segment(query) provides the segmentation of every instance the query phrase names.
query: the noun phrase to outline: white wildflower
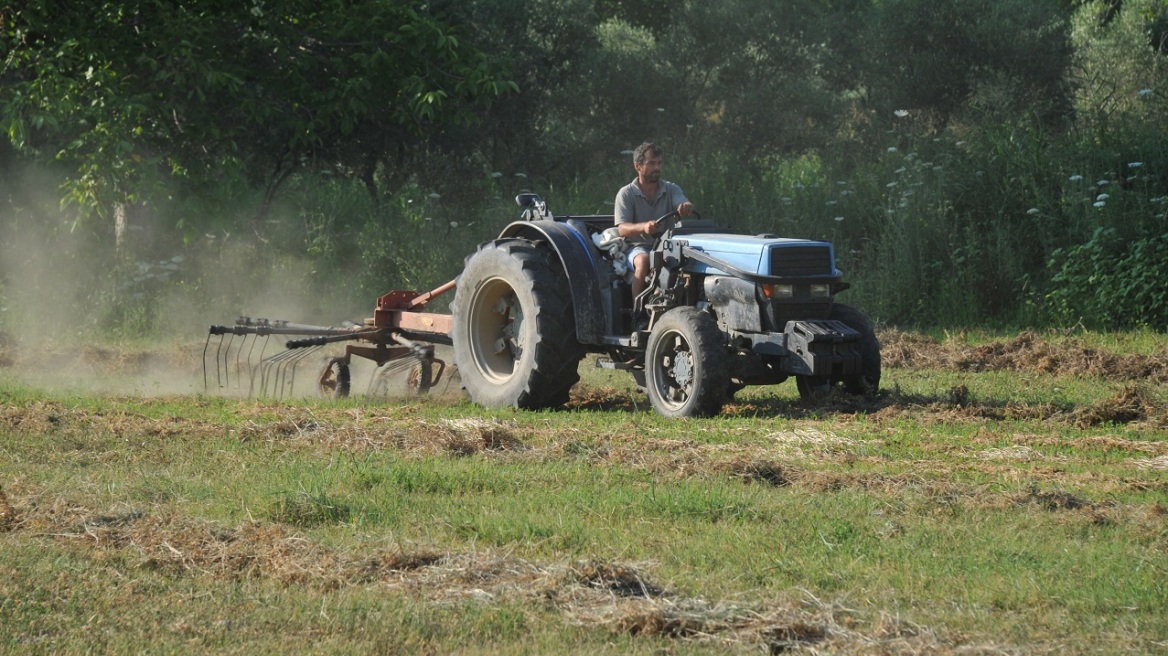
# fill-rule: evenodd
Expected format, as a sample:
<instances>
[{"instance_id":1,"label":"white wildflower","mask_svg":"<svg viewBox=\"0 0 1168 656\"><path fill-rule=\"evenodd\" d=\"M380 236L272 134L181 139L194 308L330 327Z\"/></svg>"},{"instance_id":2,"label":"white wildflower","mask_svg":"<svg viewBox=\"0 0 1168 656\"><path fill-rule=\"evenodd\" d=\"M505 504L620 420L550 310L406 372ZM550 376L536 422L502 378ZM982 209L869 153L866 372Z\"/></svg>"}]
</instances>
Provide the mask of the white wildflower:
<instances>
[{"instance_id":1,"label":"white wildflower","mask_svg":"<svg viewBox=\"0 0 1168 656\"><path fill-rule=\"evenodd\" d=\"M1142 89L1137 92L1140 97L1146 97L1152 94L1154 90L1145 88L1146 89Z\"/></svg>"},{"instance_id":2,"label":"white wildflower","mask_svg":"<svg viewBox=\"0 0 1168 656\"><path fill-rule=\"evenodd\" d=\"M1095 208L1102 208L1106 205L1106 201L1098 201L1093 204Z\"/></svg>"},{"instance_id":3,"label":"white wildflower","mask_svg":"<svg viewBox=\"0 0 1168 656\"><path fill-rule=\"evenodd\" d=\"M1102 179L1096 182L1097 187L1098 186L1105 186L1110 184L1110 180Z\"/></svg>"},{"instance_id":4,"label":"white wildflower","mask_svg":"<svg viewBox=\"0 0 1168 656\"><path fill-rule=\"evenodd\" d=\"M1139 168L1143 166L1143 162L1136 161L1134 162L1130 162L1126 165L1130 168Z\"/></svg>"},{"instance_id":5,"label":"white wildflower","mask_svg":"<svg viewBox=\"0 0 1168 656\"><path fill-rule=\"evenodd\" d=\"M906 110L900 109L894 111L894 115L899 118L903 118L909 116L909 112Z\"/></svg>"},{"instance_id":6,"label":"white wildflower","mask_svg":"<svg viewBox=\"0 0 1168 656\"><path fill-rule=\"evenodd\" d=\"M1028 215L1037 215L1041 213L1039 208L1035 207L1031 207L1033 208L1028 209L1026 213Z\"/></svg>"},{"instance_id":7,"label":"white wildflower","mask_svg":"<svg viewBox=\"0 0 1168 656\"><path fill-rule=\"evenodd\" d=\"M834 216L834 221L839 222L845 221L843 216L836 216L835 218Z\"/></svg>"},{"instance_id":8,"label":"white wildflower","mask_svg":"<svg viewBox=\"0 0 1168 656\"><path fill-rule=\"evenodd\" d=\"M1074 174L1076 175L1072 175L1067 179L1071 182L1080 182L1084 179L1082 175Z\"/></svg>"},{"instance_id":9,"label":"white wildflower","mask_svg":"<svg viewBox=\"0 0 1168 656\"><path fill-rule=\"evenodd\" d=\"M1097 196L1095 200L1098 201L1105 201L1109 199L1110 198L1109 194L1103 193L1102 193Z\"/></svg>"}]
</instances>

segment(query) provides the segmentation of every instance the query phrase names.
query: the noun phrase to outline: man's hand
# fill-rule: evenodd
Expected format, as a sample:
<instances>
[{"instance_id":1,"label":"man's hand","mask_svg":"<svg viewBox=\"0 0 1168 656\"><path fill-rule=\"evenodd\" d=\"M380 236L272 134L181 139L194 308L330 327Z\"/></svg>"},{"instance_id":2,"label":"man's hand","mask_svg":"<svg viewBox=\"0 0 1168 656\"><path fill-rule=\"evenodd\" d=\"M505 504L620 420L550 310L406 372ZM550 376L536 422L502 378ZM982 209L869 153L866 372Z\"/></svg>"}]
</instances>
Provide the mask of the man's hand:
<instances>
[{"instance_id":1,"label":"man's hand","mask_svg":"<svg viewBox=\"0 0 1168 656\"><path fill-rule=\"evenodd\" d=\"M649 236L653 236L657 231L659 226L656 221L649 221L644 223L640 224L643 228L642 234Z\"/></svg>"},{"instance_id":2,"label":"man's hand","mask_svg":"<svg viewBox=\"0 0 1168 656\"><path fill-rule=\"evenodd\" d=\"M679 215L683 217L687 217L693 214L694 208L693 204L688 201L681 203L677 208L677 211Z\"/></svg>"}]
</instances>

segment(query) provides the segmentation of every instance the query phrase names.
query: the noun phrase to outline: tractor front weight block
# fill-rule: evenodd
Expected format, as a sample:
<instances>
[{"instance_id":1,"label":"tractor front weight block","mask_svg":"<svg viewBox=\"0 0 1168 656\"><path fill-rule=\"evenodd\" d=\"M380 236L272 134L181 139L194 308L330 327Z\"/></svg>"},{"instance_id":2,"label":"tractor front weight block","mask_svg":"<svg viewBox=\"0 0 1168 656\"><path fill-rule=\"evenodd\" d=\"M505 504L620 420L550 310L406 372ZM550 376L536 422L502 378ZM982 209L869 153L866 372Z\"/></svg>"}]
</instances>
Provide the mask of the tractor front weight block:
<instances>
[{"instance_id":1,"label":"tractor front weight block","mask_svg":"<svg viewBox=\"0 0 1168 656\"><path fill-rule=\"evenodd\" d=\"M788 322L784 331L789 357L785 358L782 369L786 374L825 377L839 377L859 374L862 368L861 354L858 348L860 333L838 320L802 320Z\"/></svg>"}]
</instances>

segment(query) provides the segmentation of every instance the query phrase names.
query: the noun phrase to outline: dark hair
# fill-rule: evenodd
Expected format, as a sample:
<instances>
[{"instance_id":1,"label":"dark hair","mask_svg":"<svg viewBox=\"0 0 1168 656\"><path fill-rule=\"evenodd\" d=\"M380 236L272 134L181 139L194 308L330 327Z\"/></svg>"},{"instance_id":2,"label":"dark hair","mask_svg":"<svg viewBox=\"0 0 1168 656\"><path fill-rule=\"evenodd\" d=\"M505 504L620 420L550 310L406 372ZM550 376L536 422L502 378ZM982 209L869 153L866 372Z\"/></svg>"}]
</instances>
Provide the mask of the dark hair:
<instances>
[{"instance_id":1,"label":"dark hair","mask_svg":"<svg viewBox=\"0 0 1168 656\"><path fill-rule=\"evenodd\" d=\"M636 148L633 153L634 165L643 164L647 157L655 155L660 156L663 154L662 149L654 143L646 141Z\"/></svg>"}]
</instances>

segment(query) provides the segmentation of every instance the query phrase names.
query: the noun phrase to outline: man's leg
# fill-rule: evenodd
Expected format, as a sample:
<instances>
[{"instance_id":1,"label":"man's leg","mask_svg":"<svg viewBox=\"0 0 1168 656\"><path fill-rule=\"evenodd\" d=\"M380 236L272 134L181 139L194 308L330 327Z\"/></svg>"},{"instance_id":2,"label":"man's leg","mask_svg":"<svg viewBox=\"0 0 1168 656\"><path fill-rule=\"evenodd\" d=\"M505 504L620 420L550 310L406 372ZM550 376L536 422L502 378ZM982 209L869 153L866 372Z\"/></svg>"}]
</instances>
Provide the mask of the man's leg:
<instances>
[{"instance_id":1,"label":"man's leg","mask_svg":"<svg viewBox=\"0 0 1168 656\"><path fill-rule=\"evenodd\" d=\"M637 298L645 289L647 285L647 278L650 272L649 267L649 254L642 249L638 249L631 257L633 268L633 278L631 283L633 299Z\"/></svg>"}]
</instances>

